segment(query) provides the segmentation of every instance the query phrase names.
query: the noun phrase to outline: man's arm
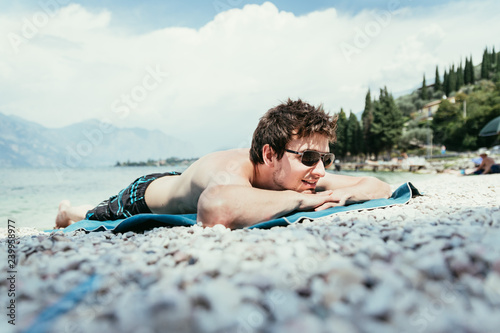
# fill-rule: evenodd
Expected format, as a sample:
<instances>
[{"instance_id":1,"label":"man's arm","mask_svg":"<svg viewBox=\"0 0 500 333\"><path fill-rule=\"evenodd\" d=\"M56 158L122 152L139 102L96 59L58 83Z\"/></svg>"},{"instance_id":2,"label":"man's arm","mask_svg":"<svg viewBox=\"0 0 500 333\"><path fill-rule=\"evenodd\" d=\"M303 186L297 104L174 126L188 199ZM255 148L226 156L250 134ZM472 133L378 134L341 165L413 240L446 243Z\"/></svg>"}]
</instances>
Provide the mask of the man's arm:
<instances>
[{"instance_id":1,"label":"man's arm","mask_svg":"<svg viewBox=\"0 0 500 333\"><path fill-rule=\"evenodd\" d=\"M480 171L478 170L483 170L483 173L486 173L484 169L485 169L486 166L485 159L482 159L481 163L480 164L476 169L475 172Z\"/></svg>"},{"instance_id":2,"label":"man's arm","mask_svg":"<svg viewBox=\"0 0 500 333\"><path fill-rule=\"evenodd\" d=\"M330 197L331 191L315 194L304 194L289 190L281 191L266 190L255 188L249 185L214 185L207 188L200 197L198 203L198 211L197 220L202 222L204 226L212 226L218 224L222 224L231 229L241 228L272 219L296 210L311 210L322 205L327 202L334 199Z\"/></svg>"},{"instance_id":3,"label":"man's arm","mask_svg":"<svg viewBox=\"0 0 500 333\"><path fill-rule=\"evenodd\" d=\"M348 202L358 202L381 198L389 198L392 192L388 184L374 177L355 177L342 175L338 175L327 173L318 183L317 191L328 190L332 191L331 196L333 200L318 207L314 210L321 210L332 207L345 205Z\"/></svg>"},{"instance_id":4,"label":"man's arm","mask_svg":"<svg viewBox=\"0 0 500 333\"><path fill-rule=\"evenodd\" d=\"M491 157L487 157L483 159L482 163L484 163L484 170L483 174L489 174L491 171L491 167L495 164L494 160Z\"/></svg>"},{"instance_id":5,"label":"man's arm","mask_svg":"<svg viewBox=\"0 0 500 333\"><path fill-rule=\"evenodd\" d=\"M345 205L346 201L364 201L377 198L387 198L392 194L389 185L373 177L355 177L327 174L319 183L318 193L313 194L303 193L288 190L282 191L265 190L252 187L249 183L244 180L238 181L233 178L233 185L211 185L204 190L199 199L197 220L202 222L204 226L212 226L218 224L222 224L231 229L241 228L272 219L296 210L321 210L332 207Z\"/></svg>"}]
</instances>

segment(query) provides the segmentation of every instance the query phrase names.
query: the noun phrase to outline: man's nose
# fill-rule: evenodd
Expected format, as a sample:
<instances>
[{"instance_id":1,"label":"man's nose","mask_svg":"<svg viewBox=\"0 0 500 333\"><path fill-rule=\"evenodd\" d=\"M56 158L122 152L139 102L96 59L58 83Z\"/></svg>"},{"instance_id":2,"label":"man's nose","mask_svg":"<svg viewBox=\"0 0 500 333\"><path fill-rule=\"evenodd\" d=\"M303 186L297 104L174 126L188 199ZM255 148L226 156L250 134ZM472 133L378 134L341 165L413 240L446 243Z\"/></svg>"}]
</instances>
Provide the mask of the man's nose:
<instances>
[{"instance_id":1,"label":"man's nose","mask_svg":"<svg viewBox=\"0 0 500 333\"><path fill-rule=\"evenodd\" d=\"M324 177L326 173L323 161L321 159L314 167L312 171L312 174L319 177Z\"/></svg>"}]
</instances>

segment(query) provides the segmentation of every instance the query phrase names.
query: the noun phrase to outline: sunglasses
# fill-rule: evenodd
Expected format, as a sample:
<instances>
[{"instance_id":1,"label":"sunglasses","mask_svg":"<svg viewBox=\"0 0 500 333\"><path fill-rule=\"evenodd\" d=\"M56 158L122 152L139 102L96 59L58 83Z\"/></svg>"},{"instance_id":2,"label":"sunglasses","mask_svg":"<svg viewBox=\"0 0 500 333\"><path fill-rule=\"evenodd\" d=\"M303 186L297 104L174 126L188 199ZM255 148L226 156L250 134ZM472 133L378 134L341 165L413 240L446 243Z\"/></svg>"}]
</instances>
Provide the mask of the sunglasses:
<instances>
[{"instance_id":1,"label":"sunglasses","mask_svg":"<svg viewBox=\"0 0 500 333\"><path fill-rule=\"evenodd\" d=\"M301 156L301 163L309 167L316 165L320 160L322 160L325 168L329 167L333 162L335 157L336 156L332 153L321 153L316 151L306 150L302 152L292 151L294 150L285 149L285 151L291 153L296 154Z\"/></svg>"}]
</instances>

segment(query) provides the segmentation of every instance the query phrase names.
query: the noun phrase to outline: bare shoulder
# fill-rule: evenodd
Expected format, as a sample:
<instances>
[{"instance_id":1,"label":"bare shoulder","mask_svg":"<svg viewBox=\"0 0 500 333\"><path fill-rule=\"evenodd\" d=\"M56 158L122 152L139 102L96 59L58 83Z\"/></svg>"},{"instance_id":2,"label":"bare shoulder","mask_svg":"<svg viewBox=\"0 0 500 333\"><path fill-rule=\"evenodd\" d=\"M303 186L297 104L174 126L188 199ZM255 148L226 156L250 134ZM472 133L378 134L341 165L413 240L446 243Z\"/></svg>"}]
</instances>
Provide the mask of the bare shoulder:
<instances>
[{"instance_id":1,"label":"bare shoulder","mask_svg":"<svg viewBox=\"0 0 500 333\"><path fill-rule=\"evenodd\" d=\"M494 159L490 157L486 157L484 160L486 164L490 164L491 165L495 164L495 163Z\"/></svg>"},{"instance_id":2,"label":"bare shoulder","mask_svg":"<svg viewBox=\"0 0 500 333\"><path fill-rule=\"evenodd\" d=\"M232 149L234 150L221 151L208 154L201 158L190 166L182 175L204 188L214 184L222 185L237 184L243 185L250 184L250 180L253 174L253 166L249 158L249 149Z\"/></svg>"}]
</instances>

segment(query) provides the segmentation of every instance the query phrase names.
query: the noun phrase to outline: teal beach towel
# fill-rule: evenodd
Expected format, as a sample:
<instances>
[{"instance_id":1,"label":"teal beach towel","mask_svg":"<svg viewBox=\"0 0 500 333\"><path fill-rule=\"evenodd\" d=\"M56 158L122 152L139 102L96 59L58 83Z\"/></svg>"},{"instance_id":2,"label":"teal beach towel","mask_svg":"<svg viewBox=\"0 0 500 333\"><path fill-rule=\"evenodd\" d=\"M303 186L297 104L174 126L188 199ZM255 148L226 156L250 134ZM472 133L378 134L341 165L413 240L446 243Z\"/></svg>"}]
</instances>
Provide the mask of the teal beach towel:
<instances>
[{"instance_id":1,"label":"teal beach towel","mask_svg":"<svg viewBox=\"0 0 500 333\"><path fill-rule=\"evenodd\" d=\"M101 231L110 230L114 232L121 233L129 231L143 231L158 227L191 226L196 224L196 214L171 215L163 214L140 214L124 219L109 221L103 221L83 220L75 223L64 229L64 232L69 232L77 230L94 231ZM393 192L391 197L387 199L375 199L359 203L343 206L335 207L320 211L309 211L293 212L285 216L256 224L247 228L251 229L256 228L268 229L277 226L286 226L292 223L300 222L304 219L312 220L342 212L379 208L400 204L405 204L413 197L422 194L409 182L402 185Z\"/></svg>"}]
</instances>

